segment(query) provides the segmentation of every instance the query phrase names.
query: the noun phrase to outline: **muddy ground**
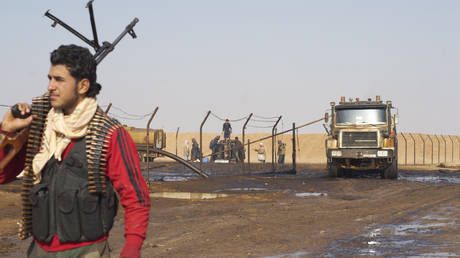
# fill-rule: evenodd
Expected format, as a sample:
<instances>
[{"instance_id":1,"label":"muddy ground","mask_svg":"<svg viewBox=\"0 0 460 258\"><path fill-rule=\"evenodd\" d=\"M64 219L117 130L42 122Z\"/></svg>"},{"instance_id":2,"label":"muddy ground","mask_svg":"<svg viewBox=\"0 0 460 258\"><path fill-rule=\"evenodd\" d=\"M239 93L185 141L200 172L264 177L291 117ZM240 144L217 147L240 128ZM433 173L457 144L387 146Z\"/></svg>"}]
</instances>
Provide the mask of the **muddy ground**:
<instances>
[{"instance_id":1,"label":"muddy ground","mask_svg":"<svg viewBox=\"0 0 460 258\"><path fill-rule=\"evenodd\" d=\"M182 199L151 197L152 207L148 236L142 251L143 257L320 257L387 256L439 257L460 256L460 190L459 186L460 172L455 169L402 169L398 180L382 180L372 174L363 177L353 174L346 178L332 179L328 177L323 165L305 165L298 167L297 174L277 173L261 173L269 168L253 167L251 173L223 164L205 168L211 176L207 180L195 178L185 181L170 181L187 179L178 176L191 173L181 165L155 164L150 176L164 180L151 183L151 192L157 196L161 194ZM16 227L15 222L20 215L20 197L17 185L0 186L0 257L23 257L30 240L20 241L15 239ZM123 245L123 223L121 210L110 237L113 254L117 257ZM172 196L180 191L182 196ZM189 192L201 194L184 194Z\"/></svg>"}]
</instances>

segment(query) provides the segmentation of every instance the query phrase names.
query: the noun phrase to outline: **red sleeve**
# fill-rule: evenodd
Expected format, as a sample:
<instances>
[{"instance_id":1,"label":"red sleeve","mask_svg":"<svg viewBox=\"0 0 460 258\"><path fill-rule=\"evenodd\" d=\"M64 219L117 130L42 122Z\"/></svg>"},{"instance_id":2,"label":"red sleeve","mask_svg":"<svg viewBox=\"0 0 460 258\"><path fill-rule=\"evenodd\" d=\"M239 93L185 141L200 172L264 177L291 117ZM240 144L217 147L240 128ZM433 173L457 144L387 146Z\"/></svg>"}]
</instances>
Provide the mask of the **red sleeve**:
<instances>
[{"instance_id":1,"label":"red sleeve","mask_svg":"<svg viewBox=\"0 0 460 258\"><path fill-rule=\"evenodd\" d=\"M21 149L16 155L7 165L4 170L5 171L0 171L0 184L5 184L10 182L16 179L16 176L23 170L25 162L25 156L27 143L25 143ZM0 161L1 159L2 161L6 154L5 149L1 149L0 152Z\"/></svg>"},{"instance_id":2,"label":"red sleeve","mask_svg":"<svg viewBox=\"0 0 460 258\"><path fill-rule=\"evenodd\" d=\"M107 173L120 197L121 203L125 211L124 219L125 221L125 231L126 245L136 246L140 249L145 238L147 229L150 209L150 205L149 191L140 169L140 161L136 147L130 135L123 128L119 128L111 135L108 153Z\"/></svg>"}]
</instances>

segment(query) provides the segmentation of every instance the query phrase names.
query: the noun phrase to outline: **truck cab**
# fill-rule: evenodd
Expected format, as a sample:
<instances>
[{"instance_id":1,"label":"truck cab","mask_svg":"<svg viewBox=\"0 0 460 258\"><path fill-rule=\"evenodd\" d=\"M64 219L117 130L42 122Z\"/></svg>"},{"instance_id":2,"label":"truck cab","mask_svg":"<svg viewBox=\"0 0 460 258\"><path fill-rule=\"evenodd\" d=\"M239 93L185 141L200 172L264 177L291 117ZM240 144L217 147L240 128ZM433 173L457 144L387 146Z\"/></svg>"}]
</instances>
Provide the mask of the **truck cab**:
<instances>
[{"instance_id":1,"label":"truck cab","mask_svg":"<svg viewBox=\"0 0 460 258\"><path fill-rule=\"evenodd\" d=\"M378 95L374 100L370 98L364 101L357 98L346 101L344 96L341 98L339 103L331 102L331 113L327 115L329 124L328 135L326 139L326 151L328 172L331 177L339 177L343 176L345 170L365 171L374 170L378 170L382 178L389 179L396 179L398 175L397 158L396 115L392 115L393 106L391 101L383 102Z\"/></svg>"}]
</instances>

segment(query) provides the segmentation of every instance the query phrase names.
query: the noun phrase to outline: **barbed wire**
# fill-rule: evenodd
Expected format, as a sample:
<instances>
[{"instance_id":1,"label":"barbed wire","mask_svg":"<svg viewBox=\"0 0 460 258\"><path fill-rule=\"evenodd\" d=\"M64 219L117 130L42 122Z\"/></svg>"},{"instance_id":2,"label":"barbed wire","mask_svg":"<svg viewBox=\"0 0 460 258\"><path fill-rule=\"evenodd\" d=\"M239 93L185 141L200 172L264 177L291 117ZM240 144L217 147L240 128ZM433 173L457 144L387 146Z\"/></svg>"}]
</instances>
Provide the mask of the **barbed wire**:
<instances>
[{"instance_id":1,"label":"barbed wire","mask_svg":"<svg viewBox=\"0 0 460 258\"><path fill-rule=\"evenodd\" d=\"M135 120L142 120L145 118L143 117L136 117L138 118L130 117L126 117L115 114L111 112L109 112L109 114L112 118L113 117L117 119L128 120L132 121Z\"/></svg>"},{"instance_id":2,"label":"barbed wire","mask_svg":"<svg viewBox=\"0 0 460 258\"><path fill-rule=\"evenodd\" d=\"M152 115L153 114L152 112L144 114L139 115L137 114L132 114L127 112L123 109L119 107L112 105L111 108L112 110L112 108L119 111L125 115L125 116L109 111L109 115L110 114L115 117L123 117L124 119L131 120L141 120ZM106 107L108 106L107 104Z\"/></svg>"},{"instance_id":3,"label":"barbed wire","mask_svg":"<svg viewBox=\"0 0 460 258\"><path fill-rule=\"evenodd\" d=\"M264 120L253 119L249 120L252 121L264 123L274 123L278 120Z\"/></svg>"},{"instance_id":4,"label":"barbed wire","mask_svg":"<svg viewBox=\"0 0 460 258\"><path fill-rule=\"evenodd\" d=\"M251 119L250 122L252 122L248 124L247 127L252 128L273 128L273 127L276 123L279 120L267 120ZM271 123L271 125L258 125L257 123L263 123L268 124L266 123ZM282 125L283 126L284 126L283 122L283 118L282 117L280 121ZM277 118L279 119L279 117L274 117ZM279 126L278 124L277 127ZM256 123L254 123L255 121Z\"/></svg>"},{"instance_id":5,"label":"barbed wire","mask_svg":"<svg viewBox=\"0 0 460 258\"><path fill-rule=\"evenodd\" d=\"M263 126L251 125L247 125L248 128L271 128L274 126Z\"/></svg>"},{"instance_id":6,"label":"barbed wire","mask_svg":"<svg viewBox=\"0 0 460 258\"><path fill-rule=\"evenodd\" d=\"M248 116L243 117L238 119L229 119L229 122L237 122L247 119ZM224 121L226 120L222 118L216 114L212 112L210 114L217 119L223 121Z\"/></svg>"},{"instance_id":7,"label":"barbed wire","mask_svg":"<svg viewBox=\"0 0 460 258\"><path fill-rule=\"evenodd\" d=\"M278 116L270 117L266 117L252 114L254 115L252 116L260 119L267 119L265 120L272 119L276 119L280 117Z\"/></svg>"}]
</instances>

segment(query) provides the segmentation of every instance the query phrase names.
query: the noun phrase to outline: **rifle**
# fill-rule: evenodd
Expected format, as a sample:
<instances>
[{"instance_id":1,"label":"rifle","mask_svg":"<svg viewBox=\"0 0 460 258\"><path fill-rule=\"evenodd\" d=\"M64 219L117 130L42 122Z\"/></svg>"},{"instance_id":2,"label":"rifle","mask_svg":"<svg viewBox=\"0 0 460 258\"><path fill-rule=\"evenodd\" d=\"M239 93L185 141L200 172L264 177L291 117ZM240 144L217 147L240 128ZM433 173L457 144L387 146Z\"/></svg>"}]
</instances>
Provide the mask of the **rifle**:
<instances>
[{"instance_id":1,"label":"rifle","mask_svg":"<svg viewBox=\"0 0 460 258\"><path fill-rule=\"evenodd\" d=\"M50 10L47 10L44 15L52 20L53 22L51 26L54 28L58 24L60 25L92 47L95 51L94 57L97 64L99 64L109 53L113 51L115 47L121 40L126 34L130 34L132 38L138 38L133 29L136 24L139 20L138 18L134 18L131 23L128 24L123 32L111 43L106 41L102 42L102 46L98 41L98 38L94 16L94 13L92 4L94 0L90 0L87 4L86 7L89 11L91 25L92 29L93 39L92 41L55 16L50 13Z\"/></svg>"}]
</instances>

